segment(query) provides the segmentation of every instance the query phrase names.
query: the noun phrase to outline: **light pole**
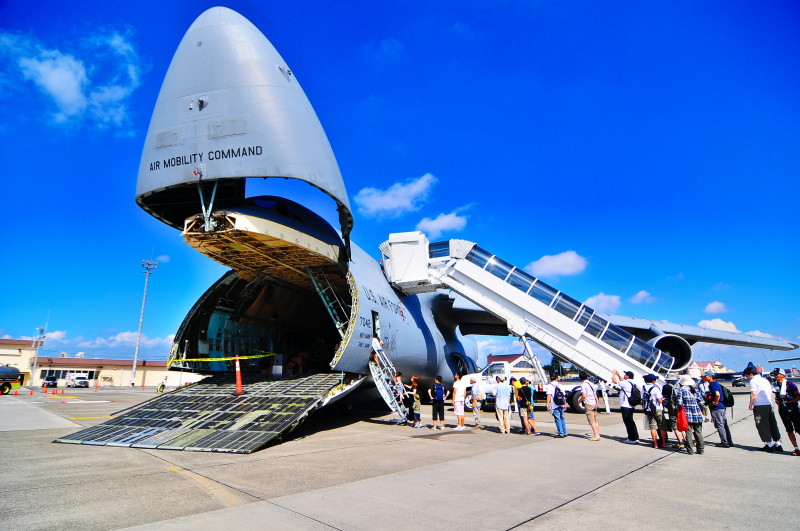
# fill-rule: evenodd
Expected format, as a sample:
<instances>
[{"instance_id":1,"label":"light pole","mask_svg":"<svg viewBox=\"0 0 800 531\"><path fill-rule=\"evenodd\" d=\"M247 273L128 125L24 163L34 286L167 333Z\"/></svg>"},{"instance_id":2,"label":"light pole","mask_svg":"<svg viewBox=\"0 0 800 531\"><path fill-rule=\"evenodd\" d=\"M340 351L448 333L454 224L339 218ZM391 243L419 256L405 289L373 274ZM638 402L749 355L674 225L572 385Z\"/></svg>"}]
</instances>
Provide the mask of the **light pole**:
<instances>
[{"instance_id":1,"label":"light pole","mask_svg":"<svg viewBox=\"0 0 800 531\"><path fill-rule=\"evenodd\" d=\"M147 293L149 277L152 274L151 269L157 269L158 262L149 260L142 260L142 267L144 268L145 282L144 291L141 310L138 331L131 375L131 387L135 387L135 379L139 353L142 329Z\"/></svg>"}]
</instances>

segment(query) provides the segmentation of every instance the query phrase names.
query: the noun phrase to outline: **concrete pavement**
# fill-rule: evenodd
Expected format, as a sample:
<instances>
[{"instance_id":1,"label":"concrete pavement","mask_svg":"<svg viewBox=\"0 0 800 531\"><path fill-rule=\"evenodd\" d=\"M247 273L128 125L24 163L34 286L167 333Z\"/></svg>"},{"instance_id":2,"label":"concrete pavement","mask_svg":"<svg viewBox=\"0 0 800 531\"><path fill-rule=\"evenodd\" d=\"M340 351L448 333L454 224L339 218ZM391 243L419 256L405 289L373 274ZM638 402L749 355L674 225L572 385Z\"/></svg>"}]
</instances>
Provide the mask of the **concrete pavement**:
<instances>
[{"instance_id":1,"label":"concrete pavement","mask_svg":"<svg viewBox=\"0 0 800 531\"><path fill-rule=\"evenodd\" d=\"M567 414L570 437L560 439L497 434L493 414L483 413L488 430L436 431L391 425L380 412L363 412L355 418L316 414L287 441L250 455L153 451L53 444L48 441L71 431L60 428L24 431L0 431L1 465L11 476L0 488L0 516L9 527L46 528L71 525L80 517L83 529L218 529L222 526L243 529L420 529L449 524L468 529L506 529L556 524L576 528L662 526L673 528L773 528L771 515L796 505L790 488L800 459L787 454L764 454L747 408L737 405L732 430L736 449L708 448L702 456L621 444L625 434L619 414L600 415L602 440L594 443L584 439L589 430L583 415ZM58 404L54 401L28 404L67 419L116 410L153 395L114 390L105 398L119 400L115 403ZM539 430L555 432L547 412L537 411ZM0 430L4 430L8 400L23 400L2 396ZM705 424L706 440L718 441L711 424ZM30 507L36 507L36 518L25 517ZM100 420L72 420L85 426ZM103 399L102 391L86 398ZM423 419L430 419L429 408L425 408Z\"/></svg>"}]
</instances>

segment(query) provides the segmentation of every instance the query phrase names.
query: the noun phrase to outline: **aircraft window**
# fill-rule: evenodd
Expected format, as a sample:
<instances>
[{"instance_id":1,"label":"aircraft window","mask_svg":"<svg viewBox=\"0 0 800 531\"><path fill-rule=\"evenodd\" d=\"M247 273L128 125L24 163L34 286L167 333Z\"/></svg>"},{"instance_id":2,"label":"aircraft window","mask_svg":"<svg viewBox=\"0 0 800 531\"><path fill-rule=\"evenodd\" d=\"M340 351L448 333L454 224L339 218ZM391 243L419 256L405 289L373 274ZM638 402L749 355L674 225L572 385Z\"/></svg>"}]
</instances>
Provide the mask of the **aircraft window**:
<instances>
[{"instance_id":1,"label":"aircraft window","mask_svg":"<svg viewBox=\"0 0 800 531\"><path fill-rule=\"evenodd\" d=\"M485 269L488 272L504 281L508 276L510 272L514 267L506 262L494 256L489 261Z\"/></svg>"},{"instance_id":2,"label":"aircraft window","mask_svg":"<svg viewBox=\"0 0 800 531\"><path fill-rule=\"evenodd\" d=\"M560 293L557 298L554 307L555 310L571 319L575 317L581 305L581 303L562 293Z\"/></svg>"},{"instance_id":3,"label":"aircraft window","mask_svg":"<svg viewBox=\"0 0 800 531\"><path fill-rule=\"evenodd\" d=\"M429 258L437 258L449 256L450 248L449 241L445 241L443 242L438 242L430 244L429 249Z\"/></svg>"},{"instance_id":4,"label":"aircraft window","mask_svg":"<svg viewBox=\"0 0 800 531\"><path fill-rule=\"evenodd\" d=\"M612 324L610 324L607 328L601 339L602 341L623 353L627 350L633 338L634 337L620 328Z\"/></svg>"},{"instance_id":5,"label":"aircraft window","mask_svg":"<svg viewBox=\"0 0 800 531\"><path fill-rule=\"evenodd\" d=\"M493 255L476 246L474 246L470 251L465 258L469 261L481 268L485 267L489 260Z\"/></svg>"},{"instance_id":6,"label":"aircraft window","mask_svg":"<svg viewBox=\"0 0 800 531\"><path fill-rule=\"evenodd\" d=\"M531 296L543 303L549 306L557 294L557 290L556 290L545 283L537 279L536 283L533 286L529 294Z\"/></svg>"},{"instance_id":7,"label":"aircraft window","mask_svg":"<svg viewBox=\"0 0 800 531\"><path fill-rule=\"evenodd\" d=\"M600 335L603 331L608 323L607 321L595 314L592 317L585 330L585 332L590 334L595 337L600 337Z\"/></svg>"},{"instance_id":8,"label":"aircraft window","mask_svg":"<svg viewBox=\"0 0 800 531\"><path fill-rule=\"evenodd\" d=\"M526 293L532 284L535 280L535 278L522 271L519 269L515 268L511 273L507 281L508 283L525 293Z\"/></svg>"},{"instance_id":9,"label":"aircraft window","mask_svg":"<svg viewBox=\"0 0 800 531\"><path fill-rule=\"evenodd\" d=\"M583 306L576 321L581 325L585 327L591 318L594 312L590 307Z\"/></svg>"}]
</instances>

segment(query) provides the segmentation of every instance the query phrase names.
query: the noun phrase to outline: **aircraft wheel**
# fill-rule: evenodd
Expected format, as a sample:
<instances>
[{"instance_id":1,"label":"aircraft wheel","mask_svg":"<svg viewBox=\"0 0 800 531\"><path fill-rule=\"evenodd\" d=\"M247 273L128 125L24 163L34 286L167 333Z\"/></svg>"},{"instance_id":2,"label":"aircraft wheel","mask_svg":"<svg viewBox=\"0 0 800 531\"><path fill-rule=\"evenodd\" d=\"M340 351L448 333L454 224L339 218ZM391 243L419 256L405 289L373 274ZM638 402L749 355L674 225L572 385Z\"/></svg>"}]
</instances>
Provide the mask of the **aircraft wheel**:
<instances>
[{"instance_id":1,"label":"aircraft wheel","mask_svg":"<svg viewBox=\"0 0 800 531\"><path fill-rule=\"evenodd\" d=\"M570 398L570 406L573 411L577 413L585 414L586 410L584 404L579 402L580 401L581 393L580 387L576 387L573 391Z\"/></svg>"},{"instance_id":2,"label":"aircraft wheel","mask_svg":"<svg viewBox=\"0 0 800 531\"><path fill-rule=\"evenodd\" d=\"M9 394L11 390L11 385L7 383L3 383L0 387L0 394Z\"/></svg>"},{"instance_id":3,"label":"aircraft wheel","mask_svg":"<svg viewBox=\"0 0 800 531\"><path fill-rule=\"evenodd\" d=\"M466 395L465 400L464 406L465 412L468 411L472 412L472 402L473 398L471 393Z\"/></svg>"}]
</instances>

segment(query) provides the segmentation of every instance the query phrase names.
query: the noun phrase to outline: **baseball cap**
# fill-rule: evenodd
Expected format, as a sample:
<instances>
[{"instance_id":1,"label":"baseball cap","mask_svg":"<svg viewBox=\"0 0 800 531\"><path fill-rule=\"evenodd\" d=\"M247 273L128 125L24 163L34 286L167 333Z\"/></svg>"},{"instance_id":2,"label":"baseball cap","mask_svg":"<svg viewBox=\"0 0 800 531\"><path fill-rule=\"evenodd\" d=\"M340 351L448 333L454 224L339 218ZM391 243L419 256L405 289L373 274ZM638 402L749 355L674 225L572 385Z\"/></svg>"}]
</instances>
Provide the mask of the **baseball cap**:
<instances>
[{"instance_id":1,"label":"baseball cap","mask_svg":"<svg viewBox=\"0 0 800 531\"><path fill-rule=\"evenodd\" d=\"M785 370L780 368L777 368L772 371L773 376L774 375L784 375L785 377Z\"/></svg>"},{"instance_id":2,"label":"baseball cap","mask_svg":"<svg viewBox=\"0 0 800 531\"><path fill-rule=\"evenodd\" d=\"M715 376L715 373L712 371L708 370L704 372L703 375L714 376Z\"/></svg>"}]
</instances>

